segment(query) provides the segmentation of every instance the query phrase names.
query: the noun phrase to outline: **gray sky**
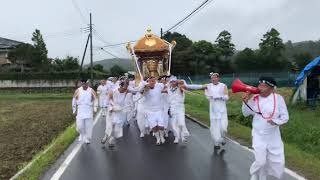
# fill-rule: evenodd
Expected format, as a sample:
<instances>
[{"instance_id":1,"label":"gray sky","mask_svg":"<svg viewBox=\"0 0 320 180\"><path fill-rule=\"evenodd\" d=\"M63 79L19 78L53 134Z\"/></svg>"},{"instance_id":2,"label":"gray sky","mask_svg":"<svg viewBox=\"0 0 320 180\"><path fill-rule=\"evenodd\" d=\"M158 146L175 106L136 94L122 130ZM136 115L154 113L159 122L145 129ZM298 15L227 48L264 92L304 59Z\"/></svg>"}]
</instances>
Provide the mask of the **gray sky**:
<instances>
[{"instance_id":1,"label":"gray sky","mask_svg":"<svg viewBox=\"0 0 320 180\"><path fill-rule=\"evenodd\" d=\"M143 36L148 26L158 35L161 27L166 30L189 13L205 0L100 0L9 0L1 0L0 23L0 37L31 43L31 34L37 27L43 33L50 57L63 57L67 55L81 57L84 47L87 35L79 29L86 27L89 19L89 12L92 12L94 27L102 40L108 43L114 43L125 42L129 40L135 40ZM262 36L273 27L279 30L284 41L290 40L294 42L306 40L320 40L320 24L318 23L320 2L319 0L237 0L215 0L175 31L186 35L194 41L201 40L207 40L213 42L222 30L230 31L237 49L242 49L246 47L257 48ZM129 57L124 47L118 47L107 50L120 57ZM94 50L94 59L99 60L112 57L102 51ZM93 42L95 46L102 46L106 44L96 38ZM89 53L86 60L88 62Z\"/></svg>"}]
</instances>

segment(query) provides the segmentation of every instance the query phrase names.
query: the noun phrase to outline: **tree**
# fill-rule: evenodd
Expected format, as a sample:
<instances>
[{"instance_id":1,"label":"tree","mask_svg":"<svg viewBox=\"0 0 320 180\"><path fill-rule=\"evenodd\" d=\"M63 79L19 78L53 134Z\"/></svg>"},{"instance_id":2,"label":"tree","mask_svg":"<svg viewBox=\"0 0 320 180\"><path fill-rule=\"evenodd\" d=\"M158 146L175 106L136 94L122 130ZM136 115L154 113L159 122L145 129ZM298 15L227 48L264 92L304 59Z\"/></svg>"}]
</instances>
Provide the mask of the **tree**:
<instances>
[{"instance_id":1,"label":"tree","mask_svg":"<svg viewBox=\"0 0 320 180\"><path fill-rule=\"evenodd\" d=\"M232 38L231 34L228 31L224 30L218 36L215 42L217 43L217 46L221 52L221 55L225 57L226 58L231 57L234 53L235 49L235 45L231 42Z\"/></svg>"},{"instance_id":2,"label":"tree","mask_svg":"<svg viewBox=\"0 0 320 180\"><path fill-rule=\"evenodd\" d=\"M251 49L249 48L245 48L245 49L241 51L236 55L234 59L234 63L236 67L236 70L241 72L246 71L255 71L257 68L257 61L258 61L256 53Z\"/></svg>"},{"instance_id":3,"label":"tree","mask_svg":"<svg viewBox=\"0 0 320 180\"><path fill-rule=\"evenodd\" d=\"M63 60L63 70L66 71L70 71L79 69L79 67L80 67L78 58L72 57L73 56L68 56L64 59Z\"/></svg>"},{"instance_id":4,"label":"tree","mask_svg":"<svg viewBox=\"0 0 320 180\"><path fill-rule=\"evenodd\" d=\"M260 50L262 54L267 56L276 58L281 56L282 51L286 48L285 47L283 43L283 41L280 37L280 33L275 29L273 27L270 31L263 35L263 39L260 40L263 42L259 43Z\"/></svg>"},{"instance_id":5,"label":"tree","mask_svg":"<svg viewBox=\"0 0 320 180\"><path fill-rule=\"evenodd\" d=\"M61 72L64 71L64 66L63 68L64 64L63 66L63 60L58 58L55 58L52 64L51 63L51 68L50 69L57 72Z\"/></svg>"},{"instance_id":6,"label":"tree","mask_svg":"<svg viewBox=\"0 0 320 180\"><path fill-rule=\"evenodd\" d=\"M288 67L290 63L288 61L283 55L283 51L285 50L285 47L281 38L280 37L280 33L275 29L273 28L265 34L263 35L263 39L261 39L261 43L259 45L260 49L259 50L258 56L259 60L257 64L261 71L262 70L268 71L273 70L282 70Z\"/></svg>"},{"instance_id":7,"label":"tree","mask_svg":"<svg viewBox=\"0 0 320 180\"><path fill-rule=\"evenodd\" d=\"M18 65L19 67L20 65L20 71L23 72L24 72L25 66L31 67L33 59L36 53L36 49L30 44L26 44L22 43L24 44L20 44L14 49L9 52L8 57L13 63Z\"/></svg>"},{"instance_id":8,"label":"tree","mask_svg":"<svg viewBox=\"0 0 320 180\"><path fill-rule=\"evenodd\" d=\"M193 42L184 35L176 32L172 33L171 32L167 32L162 38L169 42L175 41L178 43L177 44L173 51L172 56L172 62L171 73L178 75L178 74L182 75L183 74L189 73L193 73L194 70L190 64L193 60L193 52L191 48Z\"/></svg>"},{"instance_id":9,"label":"tree","mask_svg":"<svg viewBox=\"0 0 320 180\"><path fill-rule=\"evenodd\" d=\"M193 71L191 71L195 74L204 74L208 73L208 71L214 67L217 67L217 57L217 52L212 43L204 40L200 40L202 41L194 42L193 44L191 48L192 48L192 55L193 59L191 64L190 65L193 69Z\"/></svg>"},{"instance_id":10,"label":"tree","mask_svg":"<svg viewBox=\"0 0 320 180\"><path fill-rule=\"evenodd\" d=\"M104 72L103 67L101 64L97 64L93 66L93 70L101 72Z\"/></svg>"},{"instance_id":11,"label":"tree","mask_svg":"<svg viewBox=\"0 0 320 180\"><path fill-rule=\"evenodd\" d=\"M126 71L124 69L117 65L114 65L114 66L110 68L110 71L112 75L123 75Z\"/></svg>"},{"instance_id":12,"label":"tree","mask_svg":"<svg viewBox=\"0 0 320 180\"><path fill-rule=\"evenodd\" d=\"M192 43L192 41L184 35L176 32L172 33L171 32L167 32L163 37L163 39L164 39L169 42L176 41L177 43L176 47L175 47L174 51L181 51L185 50L190 47L191 47Z\"/></svg>"},{"instance_id":13,"label":"tree","mask_svg":"<svg viewBox=\"0 0 320 180\"><path fill-rule=\"evenodd\" d=\"M302 53L298 53L293 56L295 65L298 66L296 67L300 69L298 70L302 70L307 64L313 60L312 58L313 58L311 54L307 52L300 52Z\"/></svg>"},{"instance_id":14,"label":"tree","mask_svg":"<svg viewBox=\"0 0 320 180\"><path fill-rule=\"evenodd\" d=\"M36 29L35 32L33 32L31 41L32 40L33 41L35 49L36 49L36 53L34 57L34 64L40 71L40 68L45 68L41 70L46 70L49 64L47 56L48 51L47 51L45 42L44 41L41 32L40 34L40 30Z\"/></svg>"}]
</instances>

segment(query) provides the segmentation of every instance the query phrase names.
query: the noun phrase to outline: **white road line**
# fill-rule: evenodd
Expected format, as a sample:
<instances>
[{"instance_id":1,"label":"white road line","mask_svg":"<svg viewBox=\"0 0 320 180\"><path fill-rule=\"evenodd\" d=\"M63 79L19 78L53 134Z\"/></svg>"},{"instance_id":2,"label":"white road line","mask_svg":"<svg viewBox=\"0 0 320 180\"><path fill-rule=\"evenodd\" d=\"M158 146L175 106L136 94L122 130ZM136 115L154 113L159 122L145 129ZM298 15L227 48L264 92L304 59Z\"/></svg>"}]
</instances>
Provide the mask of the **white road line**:
<instances>
[{"instance_id":1,"label":"white road line","mask_svg":"<svg viewBox=\"0 0 320 180\"><path fill-rule=\"evenodd\" d=\"M73 159L79 151L82 145L80 142L79 144L78 144L74 147L72 151L67 157L63 163L61 164L59 168L55 173L50 179L51 180L59 180L62 175ZM93 127L95 126L97 122L100 118L101 114L102 111L100 110L95 118Z\"/></svg>"},{"instance_id":2,"label":"white road line","mask_svg":"<svg viewBox=\"0 0 320 180\"><path fill-rule=\"evenodd\" d=\"M285 168L285 173L286 173L291 176L297 179L298 180L306 180L306 179L295 172L287 168ZM225 138L227 139L231 142L241 147L246 150L247 150L252 153L253 153L255 152L251 149L245 146L244 146L237 142L227 137ZM188 114L186 114L186 118L187 117L193 121L204 126L209 129L209 127L205 124L199 121L193 117Z\"/></svg>"}]
</instances>

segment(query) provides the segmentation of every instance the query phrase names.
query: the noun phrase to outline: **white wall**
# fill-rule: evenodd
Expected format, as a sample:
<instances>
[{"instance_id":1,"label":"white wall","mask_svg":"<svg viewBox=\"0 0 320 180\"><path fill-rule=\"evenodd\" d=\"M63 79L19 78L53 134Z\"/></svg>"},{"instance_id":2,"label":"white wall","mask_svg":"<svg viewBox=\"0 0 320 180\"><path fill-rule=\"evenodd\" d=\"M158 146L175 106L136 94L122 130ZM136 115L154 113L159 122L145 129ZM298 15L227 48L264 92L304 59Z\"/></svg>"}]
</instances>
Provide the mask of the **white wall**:
<instances>
[{"instance_id":1,"label":"white wall","mask_svg":"<svg viewBox=\"0 0 320 180\"><path fill-rule=\"evenodd\" d=\"M35 88L48 87L46 88L55 87L75 87L75 81L73 80L0 80L0 88L32 88L37 87Z\"/></svg>"}]
</instances>

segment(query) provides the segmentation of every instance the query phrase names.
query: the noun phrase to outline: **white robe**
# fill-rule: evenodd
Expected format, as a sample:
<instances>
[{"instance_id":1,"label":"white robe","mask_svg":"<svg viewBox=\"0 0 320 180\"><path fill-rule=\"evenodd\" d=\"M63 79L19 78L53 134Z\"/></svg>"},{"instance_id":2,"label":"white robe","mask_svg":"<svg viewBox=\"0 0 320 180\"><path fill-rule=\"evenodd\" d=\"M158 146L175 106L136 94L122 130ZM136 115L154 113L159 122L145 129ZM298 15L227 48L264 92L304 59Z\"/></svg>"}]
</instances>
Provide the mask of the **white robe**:
<instances>
[{"instance_id":1,"label":"white robe","mask_svg":"<svg viewBox=\"0 0 320 180\"><path fill-rule=\"evenodd\" d=\"M163 97L162 95L162 91L164 87L164 84L160 83L156 83L154 88L152 89L147 90L144 94L144 103L143 101L144 108L144 112L145 112L149 127L152 128L158 126L162 127L167 128L167 123L163 117L163 113L164 109L163 103L161 99Z\"/></svg>"},{"instance_id":2,"label":"white robe","mask_svg":"<svg viewBox=\"0 0 320 180\"><path fill-rule=\"evenodd\" d=\"M167 93L162 93L161 103L163 104L163 118L165 126L168 130L171 130L171 125L169 125L169 121L170 121L169 115L168 113L170 105L169 102L169 98Z\"/></svg>"},{"instance_id":3,"label":"white robe","mask_svg":"<svg viewBox=\"0 0 320 180\"><path fill-rule=\"evenodd\" d=\"M226 102L228 99L228 95L225 95L224 92L226 85L222 83L219 82L216 86L212 83L208 84L205 93L209 101L210 105L210 131L215 145L219 145L220 144L224 141L224 135L227 131L228 124L228 120Z\"/></svg>"},{"instance_id":4,"label":"white robe","mask_svg":"<svg viewBox=\"0 0 320 180\"><path fill-rule=\"evenodd\" d=\"M80 140L85 140L85 139L89 140L92 138L93 120L93 110L94 100L92 99L93 93L93 88L92 90L89 86L87 90L85 90L81 87L76 91L78 91L76 97L73 98L73 110L75 114L75 106L77 114L76 119L76 130L79 132L80 136Z\"/></svg>"},{"instance_id":5,"label":"white robe","mask_svg":"<svg viewBox=\"0 0 320 180\"><path fill-rule=\"evenodd\" d=\"M97 93L99 96L99 106L100 108L104 108L107 107L109 99L108 100L108 96L107 96L110 89L108 84L104 85L99 85L99 87L97 89Z\"/></svg>"},{"instance_id":6,"label":"white robe","mask_svg":"<svg viewBox=\"0 0 320 180\"><path fill-rule=\"evenodd\" d=\"M126 106L130 107L125 111L127 112L126 115L127 121L128 123L135 118L136 114L136 112L134 100L134 94L137 92L130 92L127 94L126 99L126 103L125 101ZM129 91L132 89L135 89L135 81L130 81L129 84Z\"/></svg>"},{"instance_id":7,"label":"white robe","mask_svg":"<svg viewBox=\"0 0 320 180\"><path fill-rule=\"evenodd\" d=\"M108 112L106 118L106 128L105 133L110 137L119 138L123 136L123 124L126 120L125 104L126 94L128 93L120 93L118 89L117 89L113 91L113 98L114 99L110 100L110 104L108 108Z\"/></svg>"},{"instance_id":8,"label":"white robe","mask_svg":"<svg viewBox=\"0 0 320 180\"><path fill-rule=\"evenodd\" d=\"M243 103L242 108L242 112L244 116L253 115L252 130L252 135L253 139L252 142L255 156L255 160L251 166L250 171L251 175L256 175L263 179L267 177L267 175L271 175L279 179L282 177L285 167L284 146L281 137L279 126L287 122L289 117L286 105L284 100L282 96L278 94L275 94L276 105L274 116L272 117L272 121L279 125L272 125L265 119L259 114L256 113L251 110ZM258 105L258 98L259 100L259 104L262 115L266 118L271 116L273 112L274 106L274 97L272 93L267 97L262 97L257 95L250 99L247 104L251 107L254 111L259 112Z\"/></svg>"},{"instance_id":9,"label":"white robe","mask_svg":"<svg viewBox=\"0 0 320 180\"><path fill-rule=\"evenodd\" d=\"M185 96L183 92L178 88L174 90L170 88L168 90L168 97L170 109L170 114L171 116L170 121L169 121L173 130L174 136L178 138L178 139L182 138L183 139L188 136L189 136L189 132L186 126L185 119L185 109L184 102Z\"/></svg>"}]
</instances>

